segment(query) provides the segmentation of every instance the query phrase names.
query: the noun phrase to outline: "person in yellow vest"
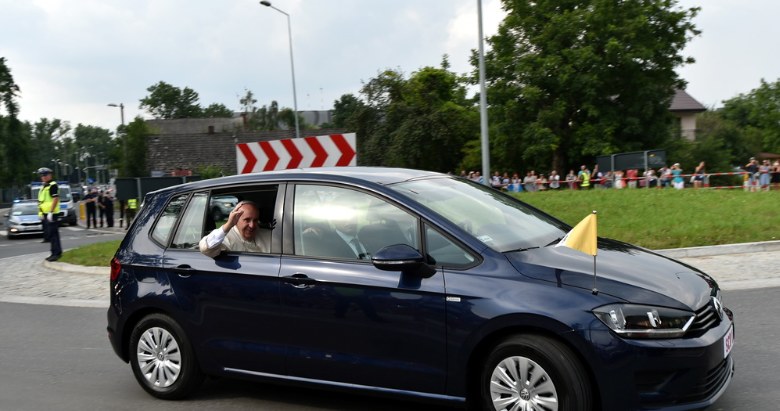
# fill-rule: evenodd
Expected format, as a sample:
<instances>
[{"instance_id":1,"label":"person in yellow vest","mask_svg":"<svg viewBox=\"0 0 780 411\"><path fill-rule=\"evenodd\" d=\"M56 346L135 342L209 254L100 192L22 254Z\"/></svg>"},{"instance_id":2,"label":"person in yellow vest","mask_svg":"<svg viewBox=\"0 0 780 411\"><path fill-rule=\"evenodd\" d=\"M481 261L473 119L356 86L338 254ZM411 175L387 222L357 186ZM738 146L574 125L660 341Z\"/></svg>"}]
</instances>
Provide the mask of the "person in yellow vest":
<instances>
[{"instance_id":1,"label":"person in yellow vest","mask_svg":"<svg viewBox=\"0 0 780 411\"><path fill-rule=\"evenodd\" d=\"M580 183L580 187L585 190L590 188L591 173L589 169L584 165L583 166L582 164L581 169L578 173L578 179Z\"/></svg>"},{"instance_id":2,"label":"person in yellow vest","mask_svg":"<svg viewBox=\"0 0 780 411\"><path fill-rule=\"evenodd\" d=\"M62 251L58 229L59 225L58 219L59 213L59 196L57 183L53 179L53 174L51 169L44 167L37 170L42 182L42 186L38 193L39 216L42 220L44 233L44 237L49 240L51 255L45 259L48 261L56 261L61 257Z\"/></svg>"},{"instance_id":3,"label":"person in yellow vest","mask_svg":"<svg viewBox=\"0 0 780 411\"><path fill-rule=\"evenodd\" d=\"M127 219L126 227L125 229L127 230L134 218L138 208L138 202L136 198L132 198L127 200L126 206L125 215Z\"/></svg>"}]
</instances>

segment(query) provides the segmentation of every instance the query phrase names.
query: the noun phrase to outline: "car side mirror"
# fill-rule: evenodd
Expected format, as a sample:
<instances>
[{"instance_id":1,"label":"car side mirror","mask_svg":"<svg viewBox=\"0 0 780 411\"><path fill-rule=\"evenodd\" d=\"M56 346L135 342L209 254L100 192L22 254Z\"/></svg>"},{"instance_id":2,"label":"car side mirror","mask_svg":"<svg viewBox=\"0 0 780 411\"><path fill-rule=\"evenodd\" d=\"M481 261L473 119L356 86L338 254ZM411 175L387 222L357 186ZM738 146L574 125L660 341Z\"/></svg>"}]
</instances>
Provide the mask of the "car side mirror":
<instances>
[{"instance_id":1,"label":"car side mirror","mask_svg":"<svg viewBox=\"0 0 780 411\"><path fill-rule=\"evenodd\" d=\"M405 274L415 275L420 277L427 278L431 277L437 271L434 267L427 264L425 257L417 250L406 244L397 244L384 247L377 251L371 258L373 265L377 268L384 271L400 271Z\"/></svg>"}]
</instances>

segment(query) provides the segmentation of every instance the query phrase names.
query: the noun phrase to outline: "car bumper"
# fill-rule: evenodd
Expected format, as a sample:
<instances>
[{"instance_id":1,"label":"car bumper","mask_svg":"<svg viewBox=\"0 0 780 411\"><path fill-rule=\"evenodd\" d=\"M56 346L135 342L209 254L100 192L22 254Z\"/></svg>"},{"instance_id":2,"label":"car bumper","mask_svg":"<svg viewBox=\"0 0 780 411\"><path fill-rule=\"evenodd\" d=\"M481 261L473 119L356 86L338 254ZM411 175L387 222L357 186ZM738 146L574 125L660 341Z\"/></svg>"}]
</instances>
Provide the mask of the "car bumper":
<instances>
[{"instance_id":1,"label":"car bumper","mask_svg":"<svg viewBox=\"0 0 780 411\"><path fill-rule=\"evenodd\" d=\"M13 237L21 235L26 235L43 234L43 229L41 223L37 225L13 225L8 227L7 234L9 237Z\"/></svg>"},{"instance_id":2,"label":"car bumper","mask_svg":"<svg viewBox=\"0 0 780 411\"><path fill-rule=\"evenodd\" d=\"M59 220L68 223L75 223L78 219L78 210L74 208L75 209L62 209L59 215Z\"/></svg>"},{"instance_id":3,"label":"car bumper","mask_svg":"<svg viewBox=\"0 0 780 411\"><path fill-rule=\"evenodd\" d=\"M599 385L604 410L638 409L643 410L685 410L700 409L713 404L723 393L731 382L734 372L733 352L726 355L726 335L734 331L732 316L729 311L719 325L709 330L701 337L663 340L633 340L618 338L606 330L592 330L597 348L598 365L594 367Z\"/></svg>"},{"instance_id":4,"label":"car bumper","mask_svg":"<svg viewBox=\"0 0 780 411\"><path fill-rule=\"evenodd\" d=\"M127 356L123 349L121 341L122 336L120 335L118 326L119 320L115 307L111 306L107 312L107 316L108 324L106 328L109 340L114 351L124 362L128 361Z\"/></svg>"}]
</instances>

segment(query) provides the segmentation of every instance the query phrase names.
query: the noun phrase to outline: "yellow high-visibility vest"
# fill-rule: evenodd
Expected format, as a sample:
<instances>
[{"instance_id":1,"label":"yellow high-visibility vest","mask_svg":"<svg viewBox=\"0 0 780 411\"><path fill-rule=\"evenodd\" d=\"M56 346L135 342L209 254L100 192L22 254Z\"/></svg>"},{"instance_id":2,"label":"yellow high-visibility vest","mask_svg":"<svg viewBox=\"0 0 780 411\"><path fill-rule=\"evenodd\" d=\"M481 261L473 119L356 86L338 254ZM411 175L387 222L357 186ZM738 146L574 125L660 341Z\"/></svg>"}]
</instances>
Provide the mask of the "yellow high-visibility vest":
<instances>
[{"instance_id":1,"label":"yellow high-visibility vest","mask_svg":"<svg viewBox=\"0 0 780 411\"><path fill-rule=\"evenodd\" d=\"M582 175L582 184L580 184L584 187L588 187L590 184L590 174L586 172L583 172Z\"/></svg>"},{"instance_id":2,"label":"yellow high-visibility vest","mask_svg":"<svg viewBox=\"0 0 780 411\"><path fill-rule=\"evenodd\" d=\"M57 185L56 181L52 181L47 184L43 185L41 189L38 194L39 210L38 217L43 217L44 215L55 211L52 209L53 207L54 198L51 196L50 191L51 187Z\"/></svg>"}]
</instances>

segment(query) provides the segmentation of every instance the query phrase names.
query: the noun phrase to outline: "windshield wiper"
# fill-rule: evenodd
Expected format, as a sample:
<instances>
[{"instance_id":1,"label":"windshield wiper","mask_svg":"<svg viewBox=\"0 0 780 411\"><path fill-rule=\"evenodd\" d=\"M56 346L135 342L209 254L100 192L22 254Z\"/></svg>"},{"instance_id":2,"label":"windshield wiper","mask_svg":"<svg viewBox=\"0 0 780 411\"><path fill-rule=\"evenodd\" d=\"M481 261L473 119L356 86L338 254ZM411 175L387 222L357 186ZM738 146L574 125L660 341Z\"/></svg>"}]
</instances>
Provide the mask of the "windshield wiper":
<instances>
[{"instance_id":1,"label":"windshield wiper","mask_svg":"<svg viewBox=\"0 0 780 411\"><path fill-rule=\"evenodd\" d=\"M547 247L548 247L556 244L560 242L564 237L558 237L546 245L544 246Z\"/></svg>"},{"instance_id":2,"label":"windshield wiper","mask_svg":"<svg viewBox=\"0 0 780 411\"><path fill-rule=\"evenodd\" d=\"M521 248L505 251L508 252L521 252L533 249L537 249L541 247L538 246L531 246L533 247Z\"/></svg>"}]
</instances>

